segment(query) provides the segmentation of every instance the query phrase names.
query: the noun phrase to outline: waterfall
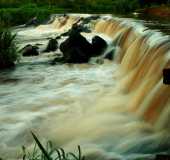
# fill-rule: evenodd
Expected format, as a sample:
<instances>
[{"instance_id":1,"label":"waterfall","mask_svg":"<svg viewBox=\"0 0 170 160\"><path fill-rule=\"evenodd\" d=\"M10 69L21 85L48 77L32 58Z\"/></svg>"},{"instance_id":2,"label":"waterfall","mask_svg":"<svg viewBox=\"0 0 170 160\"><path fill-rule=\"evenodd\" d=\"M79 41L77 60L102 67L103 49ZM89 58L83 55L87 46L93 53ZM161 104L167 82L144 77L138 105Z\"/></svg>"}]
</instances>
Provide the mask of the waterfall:
<instances>
[{"instance_id":1,"label":"waterfall","mask_svg":"<svg viewBox=\"0 0 170 160\"><path fill-rule=\"evenodd\" d=\"M170 120L170 86L163 84L162 69L170 67L170 41L169 37L148 29L141 24L130 19L115 18L103 15L97 20L91 22L92 33L81 33L90 39L94 35L100 35L109 40L110 47L105 51L103 57L109 50L114 50L114 61L106 61L101 65L81 64L69 65L67 64L52 66L48 64L39 64L38 61L48 59L51 55L41 55L36 59L33 57L23 59L21 64L17 66L16 70L11 73L5 73L0 75L2 80L6 76L17 81L5 81L5 83L0 82L0 116L0 141L0 154L5 157L13 158L20 155L17 151L21 145L32 146L33 141L29 131L34 131L42 141L51 140L55 146L64 148L69 151L74 151L75 146L80 145L87 160L132 160L136 158L151 158L158 153L168 153L170 146L169 124ZM47 37L47 35L60 34L69 30L74 23L78 22L81 16L88 16L86 15L71 15L64 18L60 16L55 19L51 24L41 25L33 29L18 32L18 37L23 40L22 45L27 42L32 43L38 43L32 39L38 36L42 38Z\"/></svg>"},{"instance_id":2,"label":"waterfall","mask_svg":"<svg viewBox=\"0 0 170 160\"><path fill-rule=\"evenodd\" d=\"M170 87L163 84L163 78L162 76L164 68L170 68L170 57L169 59L170 51L170 41L169 37L161 35L160 33L156 33L150 30L146 30L143 26L139 26L132 24L129 25L130 22L124 22L114 19L116 20L102 21L98 22L95 27L95 31L100 33L101 32L113 38L113 42L117 40L118 35L120 40L116 44L122 49L116 55L120 56L115 60L119 65L119 70L122 74L119 80L122 88L126 95L130 94L131 96L130 102L126 105L129 111L133 112L149 123L153 123L154 129L169 129L168 125L170 110Z\"/></svg>"}]
</instances>

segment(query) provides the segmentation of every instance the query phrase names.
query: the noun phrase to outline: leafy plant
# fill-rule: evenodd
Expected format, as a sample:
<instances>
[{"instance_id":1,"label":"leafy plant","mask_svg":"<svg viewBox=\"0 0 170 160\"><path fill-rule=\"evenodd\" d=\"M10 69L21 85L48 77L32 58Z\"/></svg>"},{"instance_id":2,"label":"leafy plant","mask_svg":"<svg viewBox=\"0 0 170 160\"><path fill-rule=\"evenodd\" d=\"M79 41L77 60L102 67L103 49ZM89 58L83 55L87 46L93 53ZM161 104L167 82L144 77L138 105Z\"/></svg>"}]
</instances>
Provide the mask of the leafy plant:
<instances>
[{"instance_id":1,"label":"leafy plant","mask_svg":"<svg viewBox=\"0 0 170 160\"><path fill-rule=\"evenodd\" d=\"M64 149L62 148L57 148L53 147L53 145L51 141L48 141L46 145L46 147L44 147L37 137L32 131L31 133L35 141L35 145L33 150L32 153L28 152L24 146L22 147L23 153L23 160L85 160L85 158L82 154L80 146L78 146L78 155L75 154L70 152L66 153Z\"/></svg>"},{"instance_id":2,"label":"leafy plant","mask_svg":"<svg viewBox=\"0 0 170 160\"><path fill-rule=\"evenodd\" d=\"M18 53L16 45L16 40L15 42L16 35L11 33L10 30L2 29L0 29L0 69L8 68L14 66L15 62L18 58Z\"/></svg>"}]
</instances>

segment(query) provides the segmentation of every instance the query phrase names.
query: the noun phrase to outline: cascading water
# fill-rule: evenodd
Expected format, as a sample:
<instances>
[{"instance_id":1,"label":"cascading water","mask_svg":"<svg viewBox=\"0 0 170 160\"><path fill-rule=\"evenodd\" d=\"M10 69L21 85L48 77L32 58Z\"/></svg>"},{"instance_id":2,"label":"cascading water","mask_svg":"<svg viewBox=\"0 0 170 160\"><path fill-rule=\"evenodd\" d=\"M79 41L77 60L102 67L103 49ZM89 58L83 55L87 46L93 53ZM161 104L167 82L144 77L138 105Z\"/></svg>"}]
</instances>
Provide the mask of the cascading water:
<instances>
[{"instance_id":1,"label":"cascading water","mask_svg":"<svg viewBox=\"0 0 170 160\"><path fill-rule=\"evenodd\" d=\"M23 58L15 70L0 72L0 154L2 157L13 158L20 156L19 147L23 145L31 146L32 142L32 138L30 134L30 130L34 131L42 138L46 140L52 140L56 146L64 147L67 150L72 151L77 145L81 145L84 154L88 160L133 159L141 157L145 157L151 158L158 153L168 153L170 145L169 125L170 119L170 87L163 84L162 75L162 69L170 67L170 41L168 36L162 36L161 33L151 31L139 24L127 19L109 18L105 16L96 22L92 33L85 34L89 40L92 35L105 35L105 39L108 39L111 46L110 50L114 49L115 55L114 61L106 61L101 65L81 64L70 65L66 64L53 66L48 63L49 59L53 58L52 54L43 54L38 57ZM68 30L78 18L73 15L64 21L57 18L53 23L24 31L18 31L18 40L22 39L20 46L30 43L46 43L46 37L59 34L64 31Z\"/></svg>"}]
</instances>

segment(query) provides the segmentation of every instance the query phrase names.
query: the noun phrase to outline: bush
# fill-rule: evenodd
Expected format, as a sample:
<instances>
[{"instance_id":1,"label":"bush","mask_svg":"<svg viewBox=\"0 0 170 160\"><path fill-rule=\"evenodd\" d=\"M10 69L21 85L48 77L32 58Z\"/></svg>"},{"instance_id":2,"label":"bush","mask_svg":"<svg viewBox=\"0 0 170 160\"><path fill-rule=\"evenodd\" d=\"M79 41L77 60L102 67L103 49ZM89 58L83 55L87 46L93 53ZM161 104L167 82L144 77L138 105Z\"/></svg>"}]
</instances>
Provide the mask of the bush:
<instances>
[{"instance_id":1,"label":"bush","mask_svg":"<svg viewBox=\"0 0 170 160\"><path fill-rule=\"evenodd\" d=\"M0 69L4 69L7 68L12 67L14 66L16 61L18 57L18 55L15 39L16 35L12 34L9 30L0 29Z\"/></svg>"}]
</instances>

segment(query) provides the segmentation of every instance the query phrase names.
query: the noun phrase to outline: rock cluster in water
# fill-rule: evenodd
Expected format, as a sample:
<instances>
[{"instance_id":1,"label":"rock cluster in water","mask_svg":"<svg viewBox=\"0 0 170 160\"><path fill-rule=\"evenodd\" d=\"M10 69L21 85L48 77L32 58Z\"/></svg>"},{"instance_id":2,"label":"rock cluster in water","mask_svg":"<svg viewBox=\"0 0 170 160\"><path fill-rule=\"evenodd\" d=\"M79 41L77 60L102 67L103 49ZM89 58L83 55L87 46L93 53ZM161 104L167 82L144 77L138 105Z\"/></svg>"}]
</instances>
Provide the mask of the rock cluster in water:
<instances>
[{"instance_id":1,"label":"rock cluster in water","mask_svg":"<svg viewBox=\"0 0 170 160\"><path fill-rule=\"evenodd\" d=\"M80 20L74 24L73 24L71 29L68 31L54 38L51 38L48 42L47 46L46 47L42 52L55 52L59 48L62 53L62 57L58 57L54 59L53 63L59 62L62 63L87 63L92 57L96 57L102 55L106 49L107 48L107 44L105 40L99 36L93 36L91 44L83 35L82 37L81 32L91 33L91 30L89 26L88 28L88 24L92 21L90 20L95 20L99 18L98 16L92 16L90 17L84 18L80 18ZM27 45L22 50L22 55L25 56L35 56L39 55L39 51L37 46ZM59 45L58 40L59 40L63 37L67 37L67 39ZM104 58L112 59L111 56L107 54Z\"/></svg>"},{"instance_id":2,"label":"rock cluster in water","mask_svg":"<svg viewBox=\"0 0 170 160\"><path fill-rule=\"evenodd\" d=\"M22 50L22 55L25 56L35 56L39 55L38 47L36 46L34 46L29 44L25 46Z\"/></svg>"},{"instance_id":3,"label":"rock cluster in water","mask_svg":"<svg viewBox=\"0 0 170 160\"><path fill-rule=\"evenodd\" d=\"M107 43L100 37L99 36L95 36L92 40L92 44L87 41L85 37L83 37L80 33L82 30L83 29L79 27L81 26L73 25L72 29L70 30L68 34L68 38L63 42L61 43L60 48L61 52L63 53L63 57L61 58L56 58L55 61L57 61L65 63L87 63L91 57L97 56L102 54L103 50L107 47Z\"/></svg>"}]
</instances>

